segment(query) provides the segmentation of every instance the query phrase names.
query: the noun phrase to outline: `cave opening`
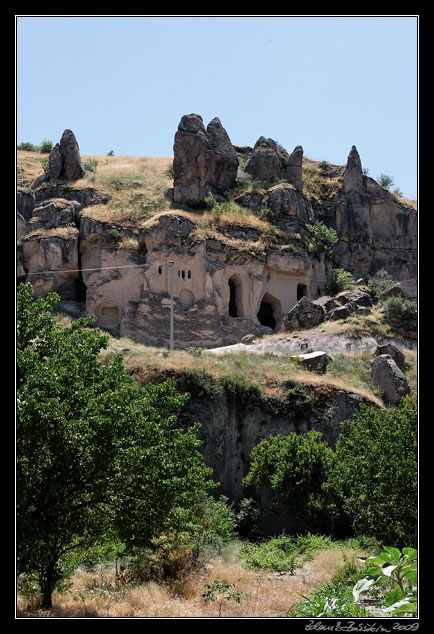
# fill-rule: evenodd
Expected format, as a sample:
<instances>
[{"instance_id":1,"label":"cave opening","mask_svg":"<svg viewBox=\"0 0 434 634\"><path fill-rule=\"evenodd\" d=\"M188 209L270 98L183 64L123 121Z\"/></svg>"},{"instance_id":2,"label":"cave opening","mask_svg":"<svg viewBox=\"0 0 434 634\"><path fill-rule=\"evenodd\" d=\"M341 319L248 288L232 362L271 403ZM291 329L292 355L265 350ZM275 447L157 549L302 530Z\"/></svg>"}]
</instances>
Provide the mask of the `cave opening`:
<instances>
[{"instance_id":1,"label":"cave opening","mask_svg":"<svg viewBox=\"0 0 434 634\"><path fill-rule=\"evenodd\" d=\"M263 300L261 302L259 310L257 314L258 319L260 323L264 326L270 327L274 330L276 326L276 319L275 319L272 305L268 302Z\"/></svg>"},{"instance_id":2,"label":"cave opening","mask_svg":"<svg viewBox=\"0 0 434 634\"><path fill-rule=\"evenodd\" d=\"M299 301L303 296L307 296L307 286L304 284L299 283L298 285L297 283L297 301Z\"/></svg>"},{"instance_id":3,"label":"cave opening","mask_svg":"<svg viewBox=\"0 0 434 634\"><path fill-rule=\"evenodd\" d=\"M229 316L234 317L242 317L241 283L239 278L237 275L232 277L228 280L229 290L229 304L228 308Z\"/></svg>"}]
</instances>

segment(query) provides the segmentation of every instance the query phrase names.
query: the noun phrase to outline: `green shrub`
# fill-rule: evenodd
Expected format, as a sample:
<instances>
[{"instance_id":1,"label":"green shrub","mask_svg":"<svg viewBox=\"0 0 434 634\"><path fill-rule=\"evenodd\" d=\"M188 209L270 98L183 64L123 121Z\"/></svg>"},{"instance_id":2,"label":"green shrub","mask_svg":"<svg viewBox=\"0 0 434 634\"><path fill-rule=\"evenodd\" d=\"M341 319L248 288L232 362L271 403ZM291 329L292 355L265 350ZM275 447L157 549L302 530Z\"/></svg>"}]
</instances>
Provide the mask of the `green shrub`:
<instances>
[{"instance_id":1,"label":"green shrub","mask_svg":"<svg viewBox=\"0 0 434 634\"><path fill-rule=\"evenodd\" d=\"M404 300L398 297L392 297L382 302L382 307L385 321L393 327L397 329L413 331L417 329L417 304L410 300Z\"/></svg>"},{"instance_id":2,"label":"green shrub","mask_svg":"<svg viewBox=\"0 0 434 634\"><path fill-rule=\"evenodd\" d=\"M256 484L270 485L273 492L272 510L279 512L288 513L313 529L321 531L336 514L336 504L327 484L328 476L334 465L334 453L321 438L321 433L312 430L307 434L297 434L293 432L287 435L270 436L254 447L250 455L250 470L243 480L243 485L248 486Z\"/></svg>"},{"instance_id":3,"label":"green shrub","mask_svg":"<svg viewBox=\"0 0 434 634\"><path fill-rule=\"evenodd\" d=\"M35 145L29 142L23 142L17 146L17 150L25 151L38 152L39 150L38 146Z\"/></svg>"},{"instance_id":4,"label":"green shrub","mask_svg":"<svg viewBox=\"0 0 434 634\"><path fill-rule=\"evenodd\" d=\"M395 283L386 270L382 269L370 278L367 285L372 297L374 301L378 301L381 294L391 288Z\"/></svg>"},{"instance_id":5,"label":"green shrub","mask_svg":"<svg viewBox=\"0 0 434 634\"><path fill-rule=\"evenodd\" d=\"M304 618L308 617L315 618L329 618L368 617L372 615L356 603L352 594L351 588L345 585L329 583L324 583L319 585L315 591L308 597L301 595L305 600L291 606L285 616L288 617Z\"/></svg>"},{"instance_id":6,"label":"green shrub","mask_svg":"<svg viewBox=\"0 0 434 634\"><path fill-rule=\"evenodd\" d=\"M400 402L398 407L382 409L361 405L359 410L352 419L340 423L341 432L336 447L335 468L330 472L329 483L342 498L344 510L350 518L356 534L375 537L380 543L395 543L399 548L406 545L415 546L417 541L417 405L415 397L405 396Z\"/></svg>"},{"instance_id":7,"label":"green shrub","mask_svg":"<svg viewBox=\"0 0 434 634\"><path fill-rule=\"evenodd\" d=\"M319 259L321 254L325 253L330 257L334 255L331 249L331 245L335 244L339 239L336 231L332 228L325 225L321 220L312 225L310 224L306 224L306 229L312 234L305 238L306 243L310 246L313 256Z\"/></svg>"},{"instance_id":8,"label":"green shrub","mask_svg":"<svg viewBox=\"0 0 434 634\"><path fill-rule=\"evenodd\" d=\"M241 558L243 559L247 568L253 570L265 570L279 572L290 572L292 575L300 562L300 555L292 538L283 534L283 535L258 543L246 543L240 553Z\"/></svg>"},{"instance_id":9,"label":"green shrub","mask_svg":"<svg viewBox=\"0 0 434 634\"><path fill-rule=\"evenodd\" d=\"M351 273L341 268L334 268L329 272L327 280L326 288L326 292L332 295L335 295L340 292L344 290L351 289L353 286L353 277Z\"/></svg>"},{"instance_id":10,"label":"green shrub","mask_svg":"<svg viewBox=\"0 0 434 634\"><path fill-rule=\"evenodd\" d=\"M54 146L52 141L45 139L44 138L37 150L41 153L50 153L52 150Z\"/></svg>"}]
</instances>

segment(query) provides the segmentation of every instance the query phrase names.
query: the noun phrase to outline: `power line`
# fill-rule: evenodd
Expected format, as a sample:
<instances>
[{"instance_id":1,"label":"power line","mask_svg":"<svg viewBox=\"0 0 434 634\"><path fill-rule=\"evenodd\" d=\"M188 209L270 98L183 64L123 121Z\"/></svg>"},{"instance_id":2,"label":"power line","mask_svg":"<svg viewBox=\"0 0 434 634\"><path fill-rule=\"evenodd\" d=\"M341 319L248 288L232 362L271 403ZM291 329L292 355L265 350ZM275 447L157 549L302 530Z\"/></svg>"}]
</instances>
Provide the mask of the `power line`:
<instances>
[{"instance_id":1,"label":"power line","mask_svg":"<svg viewBox=\"0 0 434 634\"><path fill-rule=\"evenodd\" d=\"M115 266L92 268L87 268L72 270L49 270L33 272L26 273L26 276L33 275L40 275L50 273L68 273L88 271L96 271L113 269L136 268L140 267L147 266L147 264L140 264L138 265L131 265Z\"/></svg>"}]
</instances>

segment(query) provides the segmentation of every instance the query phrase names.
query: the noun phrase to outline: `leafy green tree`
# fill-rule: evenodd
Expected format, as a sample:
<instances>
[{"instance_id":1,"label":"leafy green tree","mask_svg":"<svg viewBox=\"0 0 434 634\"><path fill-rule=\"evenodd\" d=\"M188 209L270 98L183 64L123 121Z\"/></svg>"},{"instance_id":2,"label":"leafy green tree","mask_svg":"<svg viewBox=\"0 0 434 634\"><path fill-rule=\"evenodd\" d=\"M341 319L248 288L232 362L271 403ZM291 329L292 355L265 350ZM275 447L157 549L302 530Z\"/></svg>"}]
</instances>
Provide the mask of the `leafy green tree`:
<instances>
[{"instance_id":1,"label":"leafy green tree","mask_svg":"<svg viewBox=\"0 0 434 634\"><path fill-rule=\"evenodd\" d=\"M176 393L174 379L157 386L140 387L126 372L119 354L108 364L100 363L98 357L101 350L107 347L108 337L90 327L95 318L78 319L66 328L58 325L51 312L60 298L55 293L33 301L31 284L20 284L17 297L17 461L16 472L17 494L17 537L18 573L35 573L43 595L43 607L50 607L55 586L67 573L62 564L70 551L110 539L120 539L128 548L147 546L154 537L168 530L178 530L184 509L194 504L197 498L210 488L210 472L204 465L196 436L198 423L184 432L177 424L176 410L185 403L187 396Z\"/></svg>"},{"instance_id":2,"label":"leafy green tree","mask_svg":"<svg viewBox=\"0 0 434 634\"><path fill-rule=\"evenodd\" d=\"M406 546L416 546L417 538L417 403L413 397L407 396L400 400L399 407L387 409L379 409L362 405L352 420L340 422L341 433L337 443L335 468L330 477L330 482L343 499L343 508L350 517L356 534L374 537L381 543L394 543L399 548Z\"/></svg>"},{"instance_id":3,"label":"leafy green tree","mask_svg":"<svg viewBox=\"0 0 434 634\"><path fill-rule=\"evenodd\" d=\"M306 229L311 233L306 239L306 241L312 250L312 254L319 259L320 255L324 252L330 257L336 257L331 248L331 245L336 244L339 238L336 231L331 227L326 226L321 220L312 224L306 224Z\"/></svg>"},{"instance_id":4,"label":"leafy green tree","mask_svg":"<svg viewBox=\"0 0 434 634\"><path fill-rule=\"evenodd\" d=\"M243 485L248 486L256 484L270 485L273 491L273 508L277 511L293 515L296 519L306 522L310 529L322 529L336 513L336 504L327 487L328 475L334 464L334 452L321 438L321 433L312 430L307 434L297 434L293 432L287 435L270 436L254 447L250 455L250 470L243 480Z\"/></svg>"}]
</instances>

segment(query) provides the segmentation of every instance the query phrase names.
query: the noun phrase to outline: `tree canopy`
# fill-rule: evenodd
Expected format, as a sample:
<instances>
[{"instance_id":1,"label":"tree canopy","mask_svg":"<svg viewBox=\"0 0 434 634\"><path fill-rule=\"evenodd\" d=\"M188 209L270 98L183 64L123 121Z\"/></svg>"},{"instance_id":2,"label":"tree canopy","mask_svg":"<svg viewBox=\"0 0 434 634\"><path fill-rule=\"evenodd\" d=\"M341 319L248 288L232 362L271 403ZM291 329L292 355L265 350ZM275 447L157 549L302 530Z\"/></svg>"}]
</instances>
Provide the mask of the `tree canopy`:
<instances>
[{"instance_id":1,"label":"tree canopy","mask_svg":"<svg viewBox=\"0 0 434 634\"><path fill-rule=\"evenodd\" d=\"M116 536L129 546L145 546L162 531L175 528L183 512L194 504L199 496L210 488L210 470L205 467L197 438L198 423L184 432L177 424L176 412L189 397L177 393L174 379L159 385L139 386L125 370L121 354L103 364L98 354L107 347L108 336L93 328L94 318L83 318L75 321L68 327L60 327L51 312L60 298L54 292L45 298L33 299L31 284L20 284L17 297L17 489L17 538L18 572L32 572L38 576L46 607L51 606L51 594L56 584L63 576L62 557L72 549Z\"/></svg>"}]
</instances>

